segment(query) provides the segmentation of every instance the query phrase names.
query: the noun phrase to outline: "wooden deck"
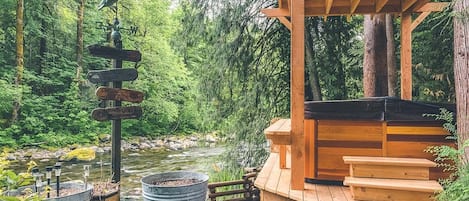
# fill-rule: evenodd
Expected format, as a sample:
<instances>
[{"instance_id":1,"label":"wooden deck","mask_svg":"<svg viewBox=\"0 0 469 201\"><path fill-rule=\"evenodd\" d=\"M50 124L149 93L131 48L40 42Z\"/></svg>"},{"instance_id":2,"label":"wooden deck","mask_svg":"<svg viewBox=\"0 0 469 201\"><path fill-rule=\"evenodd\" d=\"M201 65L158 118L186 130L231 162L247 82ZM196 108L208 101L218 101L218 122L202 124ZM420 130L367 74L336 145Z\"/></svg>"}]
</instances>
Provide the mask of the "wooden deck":
<instances>
[{"instance_id":1,"label":"wooden deck","mask_svg":"<svg viewBox=\"0 0 469 201\"><path fill-rule=\"evenodd\" d=\"M261 201L288 201L292 200L297 201L353 201L351 194L348 187L311 184L305 183L305 190L291 190L290 185L291 181L290 154L287 154L287 160L286 168L282 169L280 168L279 163L280 158L278 153L271 153L264 166L261 172L259 173L255 182L255 186L261 190Z\"/></svg>"}]
</instances>

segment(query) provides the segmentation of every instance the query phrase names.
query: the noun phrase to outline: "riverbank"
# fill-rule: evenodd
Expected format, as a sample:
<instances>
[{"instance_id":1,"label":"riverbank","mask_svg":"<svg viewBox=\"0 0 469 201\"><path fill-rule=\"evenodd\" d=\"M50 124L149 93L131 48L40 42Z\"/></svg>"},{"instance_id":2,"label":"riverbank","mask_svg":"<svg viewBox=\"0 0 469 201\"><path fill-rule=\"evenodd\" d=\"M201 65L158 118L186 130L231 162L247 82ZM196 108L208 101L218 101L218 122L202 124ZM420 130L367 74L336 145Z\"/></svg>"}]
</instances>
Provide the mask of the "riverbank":
<instances>
[{"instance_id":1,"label":"riverbank","mask_svg":"<svg viewBox=\"0 0 469 201\"><path fill-rule=\"evenodd\" d=\"M156 150L154 151L162 150L175 151L198 147L210 147L214 146L222 140L214 134L193 134L195 135L181 136L164 136L153 139L145 137L137 137L121 141L121 151L139 152L145 150ZM80 147L87 147L92 149L97 153L105 153L111 151L111 135L104 135L99 138L99 145L86 145L88 146L71 145L67 147L54 149L46 149L38 147L33 147L15 150L7 154L7 160L14 161L28 161L33 160L39 162L47 162L51 160L59 160L69 152Z\"/></svg>"}]
</instances>

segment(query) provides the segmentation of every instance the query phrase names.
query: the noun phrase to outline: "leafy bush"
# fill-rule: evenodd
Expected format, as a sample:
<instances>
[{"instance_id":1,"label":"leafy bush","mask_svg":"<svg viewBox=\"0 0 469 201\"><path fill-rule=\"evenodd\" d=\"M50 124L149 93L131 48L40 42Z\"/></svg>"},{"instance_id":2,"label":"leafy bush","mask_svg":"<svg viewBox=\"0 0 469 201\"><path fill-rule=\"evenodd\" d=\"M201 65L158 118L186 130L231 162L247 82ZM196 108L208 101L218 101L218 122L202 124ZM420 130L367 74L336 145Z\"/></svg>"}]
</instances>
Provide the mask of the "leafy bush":
<instances>
[{"instance_id":1,"label":"leafy bush","mask_svg":"<svg viewBox=\"0 0 469 201\"><path fill-rule=\"evenodd\" d=\"M463 148L459 149L447 145L437 146L432 146L426 149L427 152L432 153L435 157L435 162L437 162L439 166L444 168L444 171L452 172L449 178L440 181L444 187L444 191L437 195L437 200L442 201L465 201L469 200L469 166L467 162L463 160L464 152L464 147L469 146L469 139L463 143ZM451 134L447 139L451 139L458 140L456 125L454 122L454 117L453 113L445 109L440 109L440 114L435 114L425 115L435 117L435 119L444 121L443 127Z\"/></svg>"}]
</instances>

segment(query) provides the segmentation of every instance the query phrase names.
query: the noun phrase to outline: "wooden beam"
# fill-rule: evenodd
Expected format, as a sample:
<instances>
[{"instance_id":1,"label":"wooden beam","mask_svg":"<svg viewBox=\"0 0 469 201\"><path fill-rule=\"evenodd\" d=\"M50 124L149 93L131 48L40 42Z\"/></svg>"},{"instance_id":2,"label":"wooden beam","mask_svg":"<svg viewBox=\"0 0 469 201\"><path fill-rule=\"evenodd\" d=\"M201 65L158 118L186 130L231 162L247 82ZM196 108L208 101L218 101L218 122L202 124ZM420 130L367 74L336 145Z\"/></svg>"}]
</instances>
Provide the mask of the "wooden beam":
<instances>
[{"instance_id":1,"label":"wooden beam","mask_svg":"<svg viewBox=\"0 0 469 201\"><path fill-rule=\"evenodd\" d=\"M378 14L386 4L388 1L389 0L376 0L376 5L375 3L376 11Z\"/></svg>"},{"instance_id":2,"label":"wooden beam","mask_svg":"<svg viewBox=\"0 0 469 201\"><path fill-rule=\"evenodd\" d=\"M304 190L305 168L305 146L304 123L304 86L305 40L305 15L304 0L292 0L291 5L291 21L292 25L291 38L291 69L290 76L291 82L290 86L291 106L290 104L291 118L291 143L292 141L291 150L291 189L296 190Z\"/></svg>"},{"instance_id":3,"label":"wooden beam","mask_svg":"<svg viewBox=\"0 0 469 201\"><path fill-rule=\"evenodd\" d=\"M263 9L260 11L268 17L281 17L290 16L289 10L287 9L271 8L267 8L269 9Z\"/></svg>"},{"instance_id":4,"label":"wooden beam","mask_svg":"<svg viewBox=\"0 0 469 201\"><path fill-rule=\"evenodd\" d=\"M325 13L328 14L329 14L332 6L333 0L325 0Z\"/></svg>"},{"instance_id":5,"label":"wooden beam","mask_svg":"<svg viewBox=\"0 0 469 201\"><path fill-rule=\"evenodd\" d=\"M415 12L439 12L444 10L449 4L449 2L430 2L432 3L428 3L419 8L420 9L415 10Z\"/></svg>"},{"instance_id":6,"label":"wooden beam","mask_svg":"<svg viewBox=\"0 0 469 201\"><path fill-rule=\"evenodd\" d=\"M424 12L422 13L412 22L411 26L410 30L411 28L411 33L427 16L432 12Z\"/></svg>"},{"instance_id":7,"label":"wooden beam","mask_svg":"<svg viewBox=\"0 0 469 201\"><path fill-rule=\"evenodd\" d=\"M292 30L292 26L290 21L285 17L277 17L278 20L291 31Z\"/></svg>"},{"instance_id":8,"label":"wooden beam","mask_svg":"<svg viewBox=\"0 0 469 201\"><path fill-rule=\"evenodd\" d=\"M412 61L411 32L412 34L411 28L412 18L411 13L402 13L401 18L401 99L406 100L412 100Z\"/></svg>"},{"instance_id":9,"label":"wooden beam","mask_svg":"<svg viewBox=\"0 0 469 201\"><path fill-rule=\"evenodd\" d=\"M351 14L353 14L358 6L360 2L360 0L351 0L350 13Z\"/></svg>"},{"instance_id":10,"label":"wooden beam","mask_svg":"<svg viewBox=\"0 0 469 201\"><path fill-rule=\"evenodd\" d=\"M402 12L406 12L407 10L408 9L418 1L416 0L401 0L401 6Z\"/></svg>"},{"instance_id":11,"label":"wooden beam","mask_svg":"<svg viewBox=\"0 0 469 201\"><path fill-rule=\"evenodd\" d=\"M430 2L430 0L418 0L410 9L409 7L409 11L414 12L415 12L415 10L419 9L423 6Z\"/></svg>"}]
</instances>

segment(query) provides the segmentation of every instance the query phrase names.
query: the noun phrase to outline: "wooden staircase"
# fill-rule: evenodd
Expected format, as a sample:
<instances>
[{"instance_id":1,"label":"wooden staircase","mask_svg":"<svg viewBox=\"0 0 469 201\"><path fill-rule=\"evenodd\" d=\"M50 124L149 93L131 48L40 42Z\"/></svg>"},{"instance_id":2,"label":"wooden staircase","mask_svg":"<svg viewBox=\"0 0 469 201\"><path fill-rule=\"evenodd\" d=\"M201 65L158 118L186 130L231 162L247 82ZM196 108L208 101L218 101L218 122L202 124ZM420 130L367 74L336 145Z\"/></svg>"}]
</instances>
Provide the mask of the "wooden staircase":
<instances>
[{"instance_id":1,"label":"wooden staircase","mask_svg":"<svg viewBox=\"0 0 469 201\"><path fill-rule=\"evenodd\" d=\"M434 194L443 190L440 184L433 180L429 180L429 168L437 166L434 162L424 159L396 158L381 157L343 156L344 163L350 165L350 177L346 177L343 184L349 186L354 200L373 201L417 201L433 200Z\"/></svg>"}]
</instances>

